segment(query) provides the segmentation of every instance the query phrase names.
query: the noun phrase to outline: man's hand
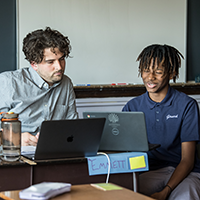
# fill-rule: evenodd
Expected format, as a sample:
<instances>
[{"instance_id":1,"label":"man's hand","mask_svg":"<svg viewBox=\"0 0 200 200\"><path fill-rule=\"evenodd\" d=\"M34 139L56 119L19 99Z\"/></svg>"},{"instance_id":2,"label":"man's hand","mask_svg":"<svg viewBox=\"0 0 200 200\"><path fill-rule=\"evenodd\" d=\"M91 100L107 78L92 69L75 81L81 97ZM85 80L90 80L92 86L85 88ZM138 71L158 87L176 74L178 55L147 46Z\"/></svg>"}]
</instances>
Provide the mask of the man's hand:
<instances>
[{"instance_id":1,"label":"man's hand","mask_svg":"<svg viewBox=\"0 0 200 200\"><path fill-rule=\"evenodd\" d=\"M21 144L23 146L36 146L38 141L39 133L39 132L34 136L27 132L23 132L25 133L22 133Z\"/></svg>"}]
</instances>

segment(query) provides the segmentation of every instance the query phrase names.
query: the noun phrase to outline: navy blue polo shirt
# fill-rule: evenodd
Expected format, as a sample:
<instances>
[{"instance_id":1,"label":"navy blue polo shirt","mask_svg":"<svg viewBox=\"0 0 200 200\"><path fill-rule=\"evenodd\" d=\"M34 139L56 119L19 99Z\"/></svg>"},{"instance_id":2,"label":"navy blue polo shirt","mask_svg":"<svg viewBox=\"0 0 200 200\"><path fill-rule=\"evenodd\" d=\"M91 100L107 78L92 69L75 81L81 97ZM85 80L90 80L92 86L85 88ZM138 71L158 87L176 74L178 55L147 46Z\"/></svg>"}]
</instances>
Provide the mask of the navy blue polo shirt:
<instances>
[{"instance_id":1,"label":"navy blue polo shirt","mask_svg":"<svg viewBox=\"0 0 200 200\"><path fill-rule=\"evenodd\" d=\"M162 101L158 103L151 100L147 92L142 95L132 99L124 106L123 111L140 111L144 112L145 116L148 137L149 143L160 144L162 146L154 150L148 152L149 161L150 169L156 169L161 168L167 166L171 166L176 167L179 163L181 159L181 143L189 141L200 141L199 122L199 113L197 101L183 93L178 91L174 89L169 86L168 92L166 96ZM200 161L196 155L195 166L193 171L200 172Z\"/></svg>"}]
</instances>

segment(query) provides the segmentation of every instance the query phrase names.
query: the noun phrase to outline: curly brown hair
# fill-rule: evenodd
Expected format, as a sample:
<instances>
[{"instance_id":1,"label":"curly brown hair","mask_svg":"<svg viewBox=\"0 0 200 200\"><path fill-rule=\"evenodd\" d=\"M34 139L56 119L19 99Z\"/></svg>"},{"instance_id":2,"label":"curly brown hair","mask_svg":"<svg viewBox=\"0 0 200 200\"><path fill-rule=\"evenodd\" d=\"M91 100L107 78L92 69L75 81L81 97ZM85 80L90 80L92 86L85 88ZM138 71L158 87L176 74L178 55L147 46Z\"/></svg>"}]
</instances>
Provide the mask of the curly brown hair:
<instances>
[{"instance_id":1,"label":"curly brown hair","mask_svg":"<svg viewBox=\"0 0 200 200\"><path fill-rule=\"evenodd\" d=\"M56 30L52 30L50 27L46 27L46 29L44 30L40 29L27 34L23 41L23 49L22 49L25 55L25 59L27 59L30 63L34 62L37 63L41 63L43 59L44 55L44 49L49 48L51 48L51 50L54 54L55 52L55 48L58 48L60 52L64 54L64 56L68 57L70 53L71 49L70 41L69 41L68 37L63 36L61 33Z\"/></svg>"},{"instance_id":2,"label":"curly brown hair","mask_svg":"<svg viewBox=\"0 0 200 200\"><path fill-rule=\"evenodd\" d=\"M169 75L174 74L173 79L174 83L176 81L176 77L177 79L179 74L179 69L181 66L181 57L184 59L183 55L175 48L171 46L164 44L165 45L154 44L149 46L148 46L145 48L143 50L139 55L137 59L138 62L139 60L139 75L141 75L144 70L145 69L149 69L151 62L152 58L153 60L153 68L155 67L155 63L156 61L158 66L159 65L161 64L164 68L164 75L169 74Z\"/></svg>"}]
</instances>

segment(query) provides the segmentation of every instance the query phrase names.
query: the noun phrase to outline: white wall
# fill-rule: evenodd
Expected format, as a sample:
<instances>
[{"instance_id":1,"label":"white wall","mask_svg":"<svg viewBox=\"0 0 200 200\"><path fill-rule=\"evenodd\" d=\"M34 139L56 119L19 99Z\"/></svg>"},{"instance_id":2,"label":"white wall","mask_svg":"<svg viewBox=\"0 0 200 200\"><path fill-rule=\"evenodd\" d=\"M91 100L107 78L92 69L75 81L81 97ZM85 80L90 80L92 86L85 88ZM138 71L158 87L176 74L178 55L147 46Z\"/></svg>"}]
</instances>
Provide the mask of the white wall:
<instances>
[{"instance_id":1,"label":"white wall","mask_svg":"<svg viewBox=\"0 0 200 200\"><path fill-rule=\"evenodd\" d=\"M83 115L81 114L84 112L92 111L103 112L120 112L126 103L134 97L115 97L113 98L92 98L76 99L77 112L79 113L79 117L82 118ZM200 109L200 95L188 95L190 96L196 100Z\"/></svg>"},{"instance_id":2,"label":"white wall","mask_svg":"<svg viewBox=\"0 0 200 200\"><path fill-rule=\"evenodd\" d=\"M48 26L58 30L69 37L73 49L71 55L73 58L68 59L66 72L71 78L74 84L84 84L88 83L93 84L127 83L141 83L140 76L138 79L138 63L136 63L136 58L143 48L153 43L168 44L177 47L186 58L186 52L185 48L186 42L186 0L18 0L18 21L19 63L19 68L29 66L28 62L24 60L24 56L21 50L23 38L31 31ZM185 82L185 61L180 72L180 79L176 82Z\"/></svg>"}]
</instances>

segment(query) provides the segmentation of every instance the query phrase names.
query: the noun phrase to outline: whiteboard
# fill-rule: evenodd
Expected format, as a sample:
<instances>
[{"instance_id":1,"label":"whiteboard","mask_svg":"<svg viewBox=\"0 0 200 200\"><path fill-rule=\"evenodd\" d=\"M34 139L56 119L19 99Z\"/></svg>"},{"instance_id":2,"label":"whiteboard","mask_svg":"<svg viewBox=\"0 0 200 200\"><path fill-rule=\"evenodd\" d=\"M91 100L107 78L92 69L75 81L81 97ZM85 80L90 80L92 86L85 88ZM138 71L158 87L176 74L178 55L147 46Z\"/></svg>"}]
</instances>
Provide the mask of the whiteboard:
<instances>
[{"instance_id":1,"label":"whiteboard","mask_svg":"<svg viewBox=\"0 0 200 200\"><path fill-rule=\"evenodd\" d=\"M30 32L37 29L44 28L48 26L59 31L70 39L72 50L71 54L72 58L67 59L65 72L72 80L74 85L79 84L100 84L123 83L129 83L142 84L141 77L138 77L138 62L136 62L137 57L143 48L151 44L167 44L176 47L186 58L186 0L92 0L18 0L18 68L26 67L30 65L24 58L22 47L23 38ZM186 78L185 61L182 61L182 65L179 78L176 82L185 82Z\"/></svg>"}]
</instances>

